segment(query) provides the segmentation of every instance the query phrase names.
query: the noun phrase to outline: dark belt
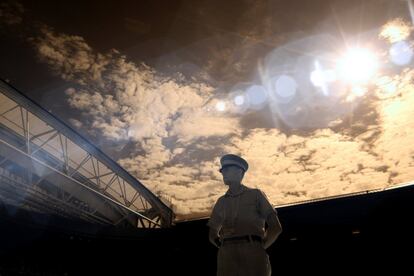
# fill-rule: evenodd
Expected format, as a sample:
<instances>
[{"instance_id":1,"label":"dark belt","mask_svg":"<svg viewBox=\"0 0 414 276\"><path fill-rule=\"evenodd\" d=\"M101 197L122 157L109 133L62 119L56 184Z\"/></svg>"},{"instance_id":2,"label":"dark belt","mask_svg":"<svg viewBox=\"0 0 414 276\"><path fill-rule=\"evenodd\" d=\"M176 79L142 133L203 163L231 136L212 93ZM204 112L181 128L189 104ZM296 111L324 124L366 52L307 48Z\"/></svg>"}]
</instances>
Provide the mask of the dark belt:
<instances>
[{"instance_id":1,"label":"dark belt","mask_svg":"<svg viewBox=\"0 0 414 276\"><path fill-rule=\"evenodd\" d=\"M222 242L223 245L230 243L248 242L254 242L252 241L262 242L262 238L260 236L254 235L247 235L243 236L238 236L234 237L224 238Z\"/></svg>"}]
</instances>

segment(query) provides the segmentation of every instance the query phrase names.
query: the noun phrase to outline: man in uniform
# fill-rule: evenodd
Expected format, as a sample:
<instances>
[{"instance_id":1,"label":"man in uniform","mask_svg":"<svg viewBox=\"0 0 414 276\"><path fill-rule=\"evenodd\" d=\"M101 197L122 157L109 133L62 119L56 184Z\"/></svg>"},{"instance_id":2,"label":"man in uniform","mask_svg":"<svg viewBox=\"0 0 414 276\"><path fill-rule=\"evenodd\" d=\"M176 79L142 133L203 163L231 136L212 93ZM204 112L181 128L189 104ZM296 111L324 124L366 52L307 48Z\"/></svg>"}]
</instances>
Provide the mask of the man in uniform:
<instances>
[{"instance_id":1,"label":"man in uniform","mask_svg":"<svg viewBox=\"0 0 414 276\"><path fill-rule=\"evenodd\" d=\"M233 154L226 154L220 159L221 166L220 171L223 177L224 184L229 187L226 193L218 199L214 207L210 218L207 224L210 228L209 235L209 239L212 244L219 248L217 258L217 275L220 276L244 275L265 276L271 275L271 266L266 250L277 238L283 230L278 218L276 210L272 207L264 193L258 189L249 188L241 183L249 164L242 158ZM265 229L265 223L269 226Z\"/></svg>"}]
</instances>

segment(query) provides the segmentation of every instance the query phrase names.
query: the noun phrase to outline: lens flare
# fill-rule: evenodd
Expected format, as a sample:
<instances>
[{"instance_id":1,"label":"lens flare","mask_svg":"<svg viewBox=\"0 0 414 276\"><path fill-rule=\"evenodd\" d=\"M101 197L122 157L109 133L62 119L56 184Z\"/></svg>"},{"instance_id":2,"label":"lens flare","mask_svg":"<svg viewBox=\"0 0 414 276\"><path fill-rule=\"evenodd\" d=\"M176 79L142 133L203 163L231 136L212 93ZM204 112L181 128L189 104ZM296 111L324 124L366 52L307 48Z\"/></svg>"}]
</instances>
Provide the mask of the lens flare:
<instances>
[{"instance_id":1,"label":"lens flare","mask_svg":"<svg viewBox=\"0 0 414 276\"><path fill-rule=\"evenodd\" d=\"M378 68L378 62L377 58L375 54L369 50L364 48L352 48L340 58L337 63L337 70L341 79L352 84L358 84L365 83L369 82L372 77L376 72Z\"/></svg>"},{"instance_id":2,"label":"lens flare","mask_svg":"<svg viewBox=\"0 0 414 276\"><path fill-rule=\"evenodd\" d=\"M401 41L394 43L391 47L389 51L390 58L393 63L401 66L406 65L410 63L414 55L412 47L405 41Z\"/></svg>"},{"instance_id":3,"label":"lens flare","mask_svg":"<svg viewBox=\"0 0 414 276\"><path fill-rule=\"evenodd\" d=\"M252 86L248 88L246 92L247 96L249 99L252 106L253 107L259 107L264 104L267 98L267 95L266 90L263 86L259 85L252 85Z\"/></svg>"},{"instance_id":4,"label":"lens flare","mask_svg":"<svg viewBox=\"0 0 414 276\"><path fill-rule=\"evenodd\" d=\"M334 71L332 70L324 70L316 69L310 73L310 79L313 85L322 89L325 95L328 95L327 87L328 85L336 80L336 76Z\"/></svg>"},{"instance_id":5,"label":"lens flare","mask_svg":"<svg viewBox=\"0 0 414 276\"><path fill-rule=\"evenodd\" d=\"M219 101L218 103L217 101L216 108L218 111L224 111L226 108L226 103L222 101Z\"/></svg>"},{"instance_id":6,"label":"lens flare","mask_svg":"<svg viewBox=\"0 0 414 276\"><path fill-rule=\"evenodd\" d=\"M288 98L293 97L296 93L297 88L297 84L295 80L291 77L287 75L283 75L279 77L278 77L275 83L275 86L277 95L283 98Z\"/></svg>"},{"instance_id":7,"label":"lens flare","mask_svg":"<svg viewBox=\"0 0 414 276\"><path fill-rule=\"evenodd\" d=\"M243 95L239 95L234 98L234 103L238 106L240 106L244 104L245 100Z\"/></svg>"}]
</instances>

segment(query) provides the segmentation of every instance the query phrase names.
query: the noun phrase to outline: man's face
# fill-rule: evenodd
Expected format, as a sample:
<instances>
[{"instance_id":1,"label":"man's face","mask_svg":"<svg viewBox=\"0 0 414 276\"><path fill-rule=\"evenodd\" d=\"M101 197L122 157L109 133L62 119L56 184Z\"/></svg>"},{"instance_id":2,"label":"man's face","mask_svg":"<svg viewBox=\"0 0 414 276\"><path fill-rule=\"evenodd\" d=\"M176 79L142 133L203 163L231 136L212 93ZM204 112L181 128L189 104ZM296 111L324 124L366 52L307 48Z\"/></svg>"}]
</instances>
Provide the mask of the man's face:
<instances>
[{"instance_id":1,"label":"man's face","mask_svg":"<svg viewBox=\"0 0 414 276\"><path fill-rule=\"evenodd\" d=\"M223 177L223 180L226 185L230 185L232 183L240 183L243 177L243 170L237 166L227 166L223 167L221 172Z\"/></svg>"}]
</instances>

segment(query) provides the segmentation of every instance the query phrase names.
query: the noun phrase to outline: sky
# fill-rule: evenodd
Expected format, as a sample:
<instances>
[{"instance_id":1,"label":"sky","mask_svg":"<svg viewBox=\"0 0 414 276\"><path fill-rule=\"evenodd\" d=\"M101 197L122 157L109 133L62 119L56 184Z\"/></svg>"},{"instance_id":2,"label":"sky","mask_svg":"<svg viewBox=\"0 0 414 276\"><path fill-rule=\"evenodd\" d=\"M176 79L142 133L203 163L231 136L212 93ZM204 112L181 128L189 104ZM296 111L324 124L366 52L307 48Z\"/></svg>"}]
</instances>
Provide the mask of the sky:
<instances>
[{"instance_id":1,"label":"sky","mask_svg":"<svg viewBox=\"0 0 414 276\"><path fill-rule=\"evenodd\" d=\"M381 0L323 1L261 1L156 1L13 1L0 3L0 77L8 81L89 139L139 180L156 195L167 201L179 220L207 217L214 203L227 190L218 171L222 154L230 153L241 155L250 165L243 182L246 186L262 189L275 207L301 201L389 187L412 181L414 177L414 111L411 107L414 103L411 63L401 61L391 53L390 47L402 40L387 32L389 26L398 26L399 36L411 44L412 23L406 2ZM326 80L319 87L313 83L321 74L311 75L316 69L326 75L343 53L355 46L372 50L378 61L377 68L367 81L361 80L358 66L350 69L357 73L354 79ZM351 66L370 57L370 52L358 56Z\"/></svg>"}]
</instances>

